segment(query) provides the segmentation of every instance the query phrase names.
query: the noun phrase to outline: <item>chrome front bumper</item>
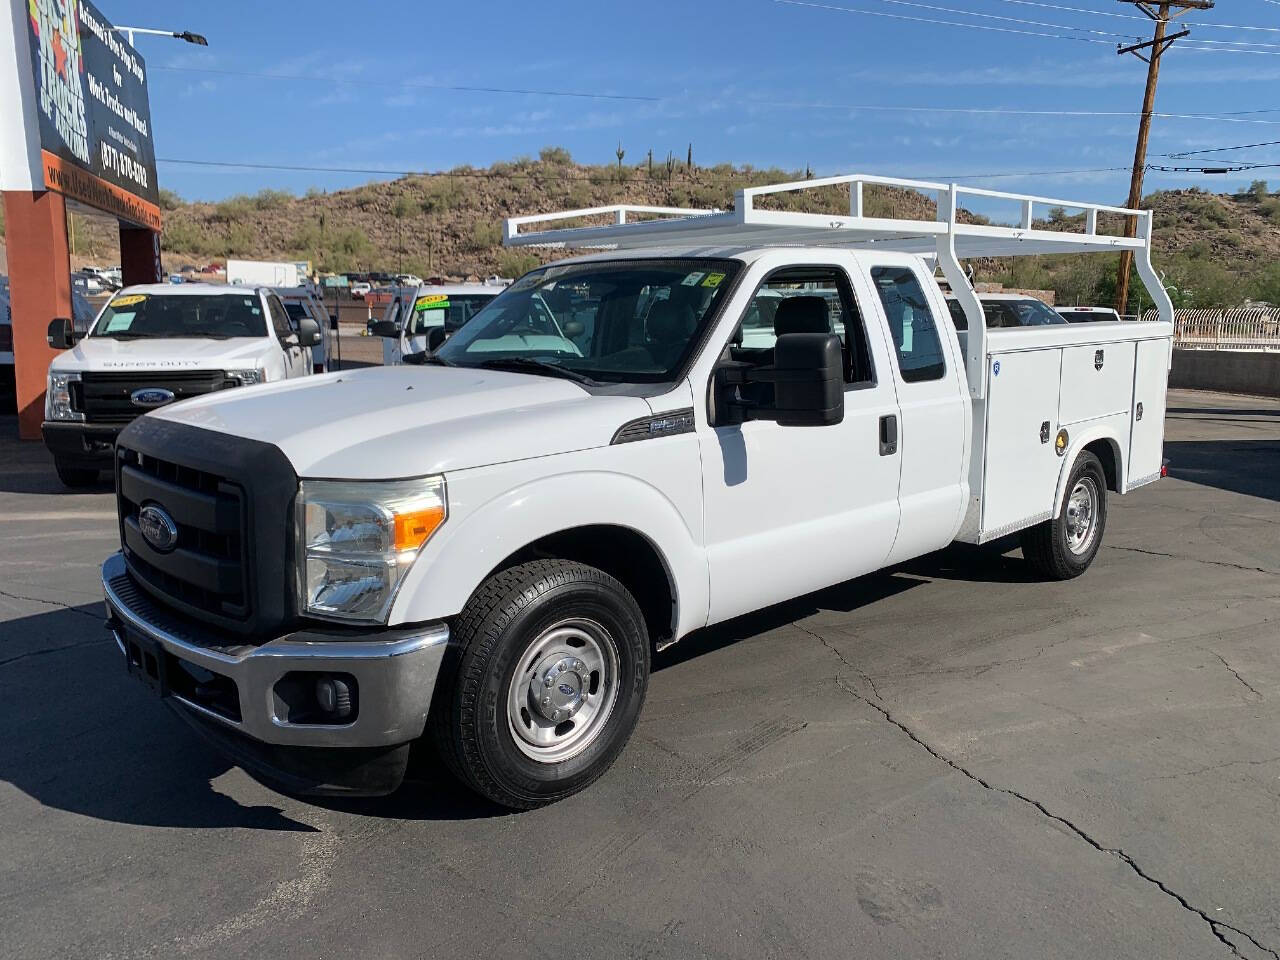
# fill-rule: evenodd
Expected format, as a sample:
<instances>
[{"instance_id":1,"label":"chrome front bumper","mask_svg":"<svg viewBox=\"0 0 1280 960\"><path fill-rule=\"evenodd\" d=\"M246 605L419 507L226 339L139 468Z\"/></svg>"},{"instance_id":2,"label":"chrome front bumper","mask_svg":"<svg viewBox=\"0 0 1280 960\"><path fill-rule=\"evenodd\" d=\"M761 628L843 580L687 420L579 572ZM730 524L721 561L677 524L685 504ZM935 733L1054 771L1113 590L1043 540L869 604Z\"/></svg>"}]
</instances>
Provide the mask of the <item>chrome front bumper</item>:
<instances>
[{"instance_id":1,"label":"chrome front bumper","mask_svg":"<svg viewBox=\"0 0 1280 960\"><path fill-rule=\"evenodd\" d=\"M253 647L224 632L210 630L157 604L128 575L123 557L117 552L102 567L102 582L110 627L122 653L127 657L131 634L142 637L174 658L233 682L239 710L222 710L170 689L161 693L202 718L268 745L351 748L390 746L420 737L449 639L449 628L441 622L407 629L383 628L360 634L348 630L305 630L285 635ZM292 672L345 674L355 678L357 703L352 722L316 723L291 722L277 685Z\"/></svg>"}]
</instances>

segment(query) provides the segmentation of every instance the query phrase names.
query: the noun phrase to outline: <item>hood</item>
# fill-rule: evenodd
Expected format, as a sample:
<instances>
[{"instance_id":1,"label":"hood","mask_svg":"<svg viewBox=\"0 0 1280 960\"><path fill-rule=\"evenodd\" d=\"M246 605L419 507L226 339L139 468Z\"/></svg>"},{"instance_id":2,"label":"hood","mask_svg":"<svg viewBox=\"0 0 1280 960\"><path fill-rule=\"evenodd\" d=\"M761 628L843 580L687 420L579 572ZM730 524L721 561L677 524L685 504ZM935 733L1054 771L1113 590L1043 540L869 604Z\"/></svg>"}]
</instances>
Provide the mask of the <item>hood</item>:
<instances>
[{"instance_id":1,"label":"hood","mask_svg":"<svg viewBox=\"0 0 1280 960\"><path fill-rule=\"evenodd\" d=\"M73 348L58 355L51 364L51 369L59 372L92 371L172 370L230 369L258 366L278 346L273 338L263 336L223 339L181 338L167 338L120 340L107 337L89 337L82 340Z\"/></svg>"},{"instance_id":2,"label":"hood","mask_svg":"<svg viewBox=\"0 0 1280 960\"><path fill-rule=\"evenodd\" d=\"M338 372L206 395L156 410L150 416L275 444L289 458L299 476L316 478L387 479L420 476L607 445L622 423L650 414L648 403L637 397L594 396L570 381L530 374L464 368L397 366Z\"/></svg>"}]
</instances>

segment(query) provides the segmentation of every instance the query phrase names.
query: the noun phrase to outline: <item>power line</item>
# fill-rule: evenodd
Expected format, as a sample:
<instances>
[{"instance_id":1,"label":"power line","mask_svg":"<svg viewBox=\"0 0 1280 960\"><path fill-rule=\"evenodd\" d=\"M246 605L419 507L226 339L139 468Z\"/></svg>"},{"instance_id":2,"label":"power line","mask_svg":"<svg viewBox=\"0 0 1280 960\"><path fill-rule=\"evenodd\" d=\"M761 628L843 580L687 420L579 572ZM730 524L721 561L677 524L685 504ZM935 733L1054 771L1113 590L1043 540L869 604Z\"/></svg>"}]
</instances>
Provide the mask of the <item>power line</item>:
<instances>
[{"instance_id":1,"label":"power line","mask_svg":"<svg viewBox=\"0 0 1280 960\"><path fill-rule=\"evenodd\" d=\"M197 67L153 66L152 70L232 76L257 79L290 80L375 86L387 86L403 88L460 92L519 94L572 98L648 102L657 102L663 98L653 96L616 94L542 89L440 84L406 81L382 81L340 77L242 71Z\"/></svg>"},{"instance_id":2,"label":"power line","mask_svg":"<svg viewBox=\"0 0 1280 960\"><path fill-rule=\"evenodd\" d=\"M1080 13L1088 15L1114 18L1144 22L1146 18L1133 15L1102 11L1042 2L1035 0L1001 0L1001 2L1060 11ZM1270 32L1280 32L1280 27L1227 24L1188 21L1187 25L1213 29L1231 29ZM1264 0L1264 2L1280 5L1280 0Z\"/></svg>"},{"instance_id":3,"label":"power line","mask_svg":"<svg viewBox=\"0 0 1280 960\"><path fill-rule=\"evenodd\" d=\"M1055 34L956 21L951 21L878 11L851 8L816 2L809 0L774 0L775 3L844 13L874 16L898 20L948 26L1019 35L1110 45L1112 41L1090 37L1070 36L1062 34Z\"/></svg>"},{"instance_id":4,"label":"power line","mask_svg":"<svg viewBox=\"0 0 1280 960\"><path fill-rule=\"evenodd\" d=\"M1009 22L1025 25L1046 27L1063 30L1072 30L1106 37L1128 39L1130 35L1062 24L1004 16L918 2L914 0L874 0L877 2L886 3L978 18Z\"/></svg>"},{"instance_id":5,"label":"power line","mask_svg":"<svg viewBox=\"0 0 1280 960\"><path fill-rule=\"evenodd\" d=\"M1171 159L1183 159L1202 154L1211 153L1229 152L1238 150L1280 145L1280 141L1269 141L1256 143L1213 148L1208 148L1170 153L1161 155Z\"/></svg>"}]
</instances>

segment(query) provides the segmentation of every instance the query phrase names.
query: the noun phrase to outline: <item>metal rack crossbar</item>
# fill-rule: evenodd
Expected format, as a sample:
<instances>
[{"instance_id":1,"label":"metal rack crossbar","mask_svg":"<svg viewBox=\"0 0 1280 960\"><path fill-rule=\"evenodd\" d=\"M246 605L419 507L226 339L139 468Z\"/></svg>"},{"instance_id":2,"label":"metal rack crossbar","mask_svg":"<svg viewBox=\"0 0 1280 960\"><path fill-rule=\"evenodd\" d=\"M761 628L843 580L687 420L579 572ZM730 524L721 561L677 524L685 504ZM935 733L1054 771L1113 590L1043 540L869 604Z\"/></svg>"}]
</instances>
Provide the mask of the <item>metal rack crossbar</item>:
<instances>
[{"instance_id":1,"label":"metal rack crossbar","mask_svg":"<svg viewBox=\"0 0 1280 960\"><path fill-rule=\"evenodd\" d=\"M674 208L623 204L507 218L504 230L504 245L581 249L635 249L660 246L737 247L766 246L885 247L906 252L932 252L939 236L952 236L958 257L996 257L1057 253L1141 250L1150 242L1151 212L1119 207L900 178L854 174L738 189L733 210ZM917 191L935 198L938 214L935 220L867 216L863 193L866 186L886 186ZM850 191L848 215L759 209L755 201L759 197L846 185ZM1010 226L963 223L958 218L961 199L968 196L1020 203L1020 223ZM1085 213L1082 229L1047 230L1035 225L1037 209L1057 208ZM1137 238L1098 234L1099 213L1133 216L1138 220ZM547 228L547 223L609 215L613 223Z\"/></svg>"},{"instance_id":2,"label":"metal rack crossbar","mask_svg":"<svg viewBox=\"0 0 1280 960\"><path fill-rule=\"evenodd\" d=\"M1153 218L1149 211L909 179L862 174L853 174L739 189L732 210L673 208L622 204L508 218L504 224L504 245L593 250L632 250L679 247L684 249L751 248L788 246L881 249L925 255L935 260L968 318L968 332L962 337L971 396L981 400L985 391L986 331L983 309L961 265L961 259L1052 254L1134 251L1134 264L1163 321L1173 323L1173 306L1149 260ZM866 186L883 186L916 191L936 198L936 216L933 220L867 216L864 195ZM755 204L758 197L847 185L849 214L809 213L762 209ZM964 196L1016 202L1020 212L1017 225L967 224L958 218ZM1037 208L1060 208L1084 213L1082 229L1046 229L1035 221ZM1136 237L1115 236L1098 233L1098 217L1102 213L1136 217ZM609 216L613 223L552 227L546 224Z\"/></svg>"}]
</instances>

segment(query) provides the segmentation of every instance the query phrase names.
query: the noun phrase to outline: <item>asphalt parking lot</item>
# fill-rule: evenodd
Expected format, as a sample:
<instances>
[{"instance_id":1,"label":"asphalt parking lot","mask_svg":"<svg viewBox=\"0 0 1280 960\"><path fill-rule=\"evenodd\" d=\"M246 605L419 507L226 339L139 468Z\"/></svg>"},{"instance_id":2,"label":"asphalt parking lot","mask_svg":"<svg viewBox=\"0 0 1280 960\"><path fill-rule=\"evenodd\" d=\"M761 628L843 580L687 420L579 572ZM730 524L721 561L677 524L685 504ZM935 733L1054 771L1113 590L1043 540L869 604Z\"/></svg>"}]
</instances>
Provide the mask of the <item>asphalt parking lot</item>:
<instances>
[{"instance_id":1,"label":"asphalt parking lot","mask_svg":"<svg viewBox=\"0 0 1280 960\"><path fill-rule=\"evenodd\" d=\"M274 793L214 756L174 717L127 678L101 623L97 567L116 541L111 492L63 493L41 446L15 442L13 417L0 422L0 955L16 957L696 957L1280 957L1280 707L1280 402L1174 391L1167 425L1172 478L1111 504L1105 547L1088 575L1072 583L1036 583L1015 549L954 549L770 609L690 638L658 659L638 733L614 769L586 793L543 810L512 815L475 801L424 756L411 783L389 800L315 804Z\"/></svg>"}]
</instances>

